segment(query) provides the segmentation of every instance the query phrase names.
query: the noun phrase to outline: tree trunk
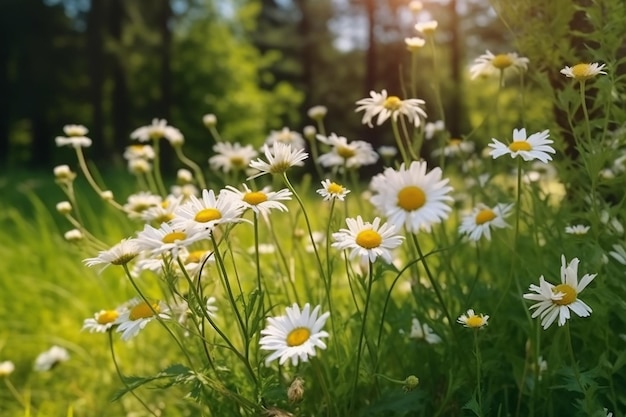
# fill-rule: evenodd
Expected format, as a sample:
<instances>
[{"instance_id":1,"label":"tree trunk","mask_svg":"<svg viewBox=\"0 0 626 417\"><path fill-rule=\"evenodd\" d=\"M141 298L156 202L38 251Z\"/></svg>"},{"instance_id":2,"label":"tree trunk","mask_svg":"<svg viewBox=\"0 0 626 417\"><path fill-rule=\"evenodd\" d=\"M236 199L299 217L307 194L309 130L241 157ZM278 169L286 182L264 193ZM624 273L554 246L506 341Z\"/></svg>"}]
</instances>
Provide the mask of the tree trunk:
<instances>
[{"instance_id":1,"label":"tree trunk","mask_svg":"<svg viewBox=\"0 0 626 417\"><path fill-rule=\"evenodd\" d=\"M107 155L109 148L104 139L104 126L105 122L104 118L103 93L103 87L105 79L104 62L103 33L103 22L105 9L103 0L92 0L90 9L87 16L87 53L90 81L89 100L91 105L92 117L89 136L93 141L93 154L101 157Z\"/></svg>"},{"instance_id":2,"label":"tree trunk","mask_svg":"<svg viewBox=\"0 0 626 417\"><path fill-rule=\"evenodd\" d=\"M114 148L116 153L120 154L127 145L130 132L129 113L130 113L129 96L129 92L126 75L126 69L122 61L123 50L122 37L123 25L125 21L125 11L121 0L111 0L111 6L109 22L109 30L114 41L118 47L115 50L111 57L112 65L113 88L112 95L112 113L113 135Z\"/></svg>"}]
</instances>

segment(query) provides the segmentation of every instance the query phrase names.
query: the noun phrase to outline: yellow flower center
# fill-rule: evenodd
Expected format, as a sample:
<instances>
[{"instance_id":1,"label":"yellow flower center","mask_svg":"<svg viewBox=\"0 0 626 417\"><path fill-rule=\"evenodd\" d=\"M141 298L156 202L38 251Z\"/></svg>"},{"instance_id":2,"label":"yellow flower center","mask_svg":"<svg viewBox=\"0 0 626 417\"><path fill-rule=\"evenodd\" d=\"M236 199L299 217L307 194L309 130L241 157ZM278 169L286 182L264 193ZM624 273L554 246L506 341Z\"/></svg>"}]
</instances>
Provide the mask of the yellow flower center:
<instances>
[{"instance_id":1,"label":"yellow flower center","mask_svg":"<svg viewBox=\"0 0 626 417\"><path fill-rule=\"evenodd\" d=\"M201 210L195 215L194 220L201 223L205 223L211 221L220 219L222 217L220 211L214 208L208 208Z\"/></svg>"},{"instance_id":2,"label":"yellow flower center","mask_svg":"<svg viewBox=\"0 0 626 417\"><path fill-rule=\"evenodd\" d=\"M231 156L230 159L231 164L236 167L242 167L244 164L244 158L243 158L239 156Z\"/></svg>"},{"instance_id":3,"label":"yellow flower center","mask_svg":"<svg viewBox=\"0 0 626 417\"><path fill-rule=\"evenodd\" d=\"M482 317L480 316L472 316L468 318L466 323L468 327L472 328L476 328L481 327L484 325L484 321Z\"/></svg>"},{"instance_id":4,"label":"yellow flower center","mask_svg":"<svg viewBox=\"0 0 626 417\"><path fill-rule=\"evenodd\" d=\"M299 327L292 330L288 335L286 341L287 345L291 347L295 346L299 346L306 342L309 338L311 333L309 328L304 327Z\"/></svg>"},{"instance_id":5,"label":"yellow flower center","mask_svg":"<svg viewBox=\"0 0 626 417\"><path fill-rule=\"evenodd\" d=\"M327 190L328 192L332 194L341 194L344 190L344 188L340 185L334 182L332 182L328 185Z\"/></svg>"},{"instance_id":6,"label":"yellow flower center","mask_svg":"<svg viewBox=\"0 0 626 417\"><path fill-rule=\"evenodd\" d=\"M163 131L160 129L151 129L149 135L150 139L154 140L158 140L162 138L164 135L163 136Z\"/></svg>"},{"instance_id":7,"label":"yellow flower center","mask_svg":"<svg viewBox=\"0 0 626 417\"><path fill-rule=\"evenodd\" d=\"M407 186L402 189L398 194L398 200L397 204L406 211L411 211L416 210L420 208L425 205L426 200L426 196L424 192L421 188L414 186Z\"/></svg>"},{"instance_id":8,"label":"yellow flower center","mask_svg":"<svg viewBox=\"0 0 626 417\"><path fill-rule=\"evenodd\" d=\"M509 149L513 152L524 151L528 151L532 150L532 146L526 141L524 140L522 141L516 141L512 142L509 146Z\"/></svg>"},{"instance_id":9,"label":"yellow flower center","mask_svg":"<svg viewBox=\"0 0 626 417\"><path fill-rule=\"evenodd\" d=\"M509 67L513 64L513 60L506 54L498 54L493 58L492 63L493 66L498 69L503 70Z\"/></svg>"},{"instance_id":10,"label":"yellow flower center","mask_svg":"<svg viewBox=\"0 0 626 417\"><path fill-rule=\"evenodd\" d=\"M168 222L174 218L174 215L171 213L165 213L155 218L155 222L158 224L164 223Z\"/></svg>"},{"instance_id":11,"label":"yellow flower center","mask_svg":"<svg viewBox=\"0 0 626 417\"><path fill-rule=\"evenodd\" d=\"M185 261L186 264L191 263L199 263L204 255L208 251L202 250L194 250L196 251L191 251Z\"/></svg>"},{"instance_id":12,"label":"yellow flower center","mask_svg":"<svg viewBox=\"0 0 626 417\"><path fill-rule=\"evenodd\" d=\"M402 100L399 97L395 96L389 96L385 101L382 106L387 109L392 111L396 111L399 110L402 104Z\"/></svg>"},{"instance_id":13,"label":"yellow flower center","mask_svg":"<svg viewBox=\"0 0 626 417\"><path fill-rule=\"evenodd\" d=\"M266 194L262 192L247 192L243 197L243 201L251 205L257 205L262 203L268 200L268 198Z\"/></svg>"},{"instance_id":14,"label":"yellow flower center","mask_svg":"<svg viewBox=\"0 0 626 417\"><path fill-rule=\"evenodd\" d=\"M358 233L355 240L358 245L366 249L370 249L378 247L382 243L382 239L381 235L377 232L371 229L367 229L362 231Z\"/></svg>"},{"instance_id":15,"label":"yellow flower center","mask_svg":"<svg viewBox=\"0 0 626 417\"><path fill-rule=\"evenodd\" d=\"M118 311L114 310L105 310L98 314L97 318L96 320L98 324L104 325L110 323L114 321L118 318L119 314Z\"/></svg>"},{"instance_id":16,"label":"yellow flower center","mask_svg":"<svg viewBox=\"0 0 626 417\"><path fill-rule=\"evenodd\" d=\"M170 243L174 243L178 240L184 240L186 237L186 233L182 232L173 232L165 235L162 239L163 243L169 244Z\"/></svg>"},{"instance_id":17,"label":"yellow flower center","mask_svg":"<svg viewBox=\"0 0 626 417\"><path fill-rule=\"evenodd\" d=\"M481 225L486 223L496 218L496 214L490 209L483 209L477 213L475 217L475 221L477 225Z\"/></svg>"},{"instance_id":18,"label":"yellow flower center","mask_svg":"<svg viewBox=\"0 0 626 417\"><path fill-rule=\"evenodd\" d=\"M590 78L590 65L586 63L580 63L575 65L571 68L572 72L573 75L575 79L585 79Z\"/></svg>"},{"instance_id":19,"label":"yellow flower center","mask_svg":"<svg viewBox=\"0 0 626 417\"><path fill-rule=\"evenodd\" d=\"M574 302L577 298L577 294L574 288L567 284L560 284L555 286L552 290L554 294L563 293L563 297L559 300L553 300L553 303L559 305L568 305Z\"/></svg>"},{"instance_id":20,"label":"yellow flower center","mask_svg":"<svg viewBox=\"0 0 626 417\"><path fill-rule=\"evenodd\" d=\"M337 148L337 152L342 158L347 159L352 157L355 155L355 151L349 147L341 145L340 144Z\"/></svg>"},{"instance_id":21,"label":"yellow flower center","mask_svg":"<svg viewBox=\"0 0 626 417\"><path fill-rule=\"evenodd\" d=\"M273 174L281 174L287 171L290 167L291 166L289 162L285 161L280 161L276 162L276 160L270 167L269 171Z\"/></svg>"},{"instance_id":22,"label":"yellow flower center","mask_svg":"<svg viewBox=\"0 0 626 417\"><path fill-rule=\"evenodd\" d=\"M459 146L462 142L462 140L458 138L451 138L449 141L449 145L452 146Z\"/></svg>"},{"instance_id":23,"label":"yellow flower center","mask_svg":"<svg viewBox=\"0 0 626 417\"><path fill-rule=\"evenodd\" d=\"M154 316L156 311L157 315L160 310L158 303L153 303L152 306L148 305L144 300L131 309L129 316L129 319L133 321Z\"/></svg>"}]
</instances>

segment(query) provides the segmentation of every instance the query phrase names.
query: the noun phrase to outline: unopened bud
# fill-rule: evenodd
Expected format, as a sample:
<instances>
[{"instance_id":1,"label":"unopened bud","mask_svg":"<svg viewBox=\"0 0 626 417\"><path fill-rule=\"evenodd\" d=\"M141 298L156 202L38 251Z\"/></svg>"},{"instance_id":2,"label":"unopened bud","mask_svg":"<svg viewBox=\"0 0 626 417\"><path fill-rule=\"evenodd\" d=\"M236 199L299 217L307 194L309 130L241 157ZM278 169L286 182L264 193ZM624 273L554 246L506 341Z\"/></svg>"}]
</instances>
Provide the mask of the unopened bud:
<instances>
[{"instance_id":1,"label":"unopened bud","mask_svg":"<svg viewBox=\"0 0 626 417\"><path fill-rule=\"evenodd\" d=\"M308 125L304 127L303 132L305 138L313 142L316 138L317 130L314 126Z\"/></svg>"},{"instance_id":2,"label":"unopened bud","mask_svg":"<svg viewBox=\"0 0 626 417\"><path fill-rule=\"evenodd\" d=\"M70 202L66 201L62 201L62 202L57 203L56 208L59 213L63 215L69 214L72 211L72 207Z\"/></svg>"},{"instance_id":3,"label":"unopened bud","mask_svg":"<svg viewBox=\"0 0 626 417\"><path fill-rule=\"evenodd\" d=\"M414 390L419 384L419 378L413 375L410 375L405 379L403 389L407 392Z\"/></svg>"},{"instance_id":4,"label":"unopened bud","mask_svg":"<svg viewBox=\"0 0 626 417\"><path fill-rule=\"evenodd\" d=\"M193 175L192 174L189 170L185 169L179 169L177 172L177 179L178 183L185 184L191 183L193 179Z\"/></svg>"},{"instance_id":5,"label":"unopened bud","mask_svg":"<svg viewBox=\"0 0 626 417\"><path fill-rule=\"evenodd\" d=\"M291 384L288 390L288 398L290 402L295 403L299 402L302 400L304 393L304 380L300 377L296 377Z\"/></svg>"},{"instance_id":6,"label":"unopened bud","mask_svg":"<svg viewBox=\"0 0 626 417\"><path fill-rule=\"evenodd\" d=\"M217 123L217 117L213 114L207 114L203 116L203 124L208 128L215 127Z\"/></svg>"},{"instance_id":7,"label":"unopened bud","mask_svg":"<svg viewBox=\"0 0 626 417\"><path fill-rule=\"evenodd\" d=\"M112 191L109 190L105 190L100 193L100 197L104 200L106 201L110 201L113 200L114 196Z\"/></svg>"},{"instance_id":8,"label":"unopened bud","mask_svg":"<svg viewBox=\"0 0 626 417\"><path fill-rule=\"evenodd\" d=\"M67 165L60 165L55 167L53 172L54 172L55 179L60 182L69 182L73 181L76 177L76 174L72 172L69 166Z\"/></svg>"},{"instance_id":9,"label":"unopened bud","mask_svg":"<svg viewBox=\"0 0 626 417\"><path fill-rule=\"evenodd\" d=\"M68 241L72 242L73 241L78 241L83 239L83 235L81 231L77 229L73 229L68 231L64 234L64 238Z\"/></svg>"}]
</instances>

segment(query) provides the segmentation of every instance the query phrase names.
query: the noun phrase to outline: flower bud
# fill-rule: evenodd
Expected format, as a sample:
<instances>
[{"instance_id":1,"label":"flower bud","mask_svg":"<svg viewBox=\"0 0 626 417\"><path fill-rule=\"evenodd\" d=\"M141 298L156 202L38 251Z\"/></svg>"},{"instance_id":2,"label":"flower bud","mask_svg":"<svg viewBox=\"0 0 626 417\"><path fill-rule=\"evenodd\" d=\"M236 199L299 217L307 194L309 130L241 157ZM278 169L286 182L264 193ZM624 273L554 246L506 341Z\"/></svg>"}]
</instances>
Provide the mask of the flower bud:
<instances>
[{"instance_id":1,"label":"flower bud","mask_svg":"<svg viewBox=\"0 0 626 417\"><path fill-rule=\"evenodd\" d=\"M62 201L56 204L56 208L59 213L63 215L69 214L72 210L72 206L70 202L66 201Z\"/></svg>"},{"instance_id":2,"label":"flower bud","mask_svg":"<svg viewBox=\"0 0 626 417\"><path fill-rule=\"evenodd\" d=\"M288 390L288 398L290 402L295 403L299 402L302 400L304 393L304 380L300 377L296 377L291 384Z\"/></svg>"}]
</instances>

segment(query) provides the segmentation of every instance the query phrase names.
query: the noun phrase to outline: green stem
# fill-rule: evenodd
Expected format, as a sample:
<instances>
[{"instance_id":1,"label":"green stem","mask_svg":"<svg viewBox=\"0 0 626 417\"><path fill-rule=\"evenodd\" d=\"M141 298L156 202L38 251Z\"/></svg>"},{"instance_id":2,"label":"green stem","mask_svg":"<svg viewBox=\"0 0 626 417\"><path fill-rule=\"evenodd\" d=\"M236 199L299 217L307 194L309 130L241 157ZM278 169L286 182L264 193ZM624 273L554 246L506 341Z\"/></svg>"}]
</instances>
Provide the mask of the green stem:
<instances>
[{"instance_id":1,"label":"green stem","mask_svg":"<svg viewBox=\"0 0 626 417\"><path fill-rule=\"evenodd\" d=\"M478 333L479 329L474 329L474 353L476 360L476 382L477 398L479 413L479 417L483 416L482 396L481 379L481 358L480 351L478 343Z\"/></svg>"},{"instance_id":2,"label":"green stem","mask_svg":"<svg viewBox=\"0 0 626 417\"><path fill-rule=\"evenodd\" d=\"M396 141L397 146L401 154L403 161L407 167L410 163L410 159L407 152L404 142L398 128L397 124L397 120L392 118L392 126L394 137Z\"/></svg>"},{"instance_id":3,"label":"green stem","mask_svg":"<svg viewBox=\"0 0 626 417\"><path fill-rule=\"evenodd\" d=\"M26 402L20 393L10 381L8 377L4 377L5 384L12 395L19 404L23 407L25 411L27 416L30 415L31 406L30 402ZM33 411L37 414L35 409L33 407Z\"/></svg>"},{"instance_id":4,"label":"green stem","mask_svg":"<svg viewBox=\"0 0 626 417\"><path fill-rule=\"evenodd\" d=\"M153 172L156 183L157 188L159 192L162 196L166 196L168 194L164 185L161 173L160 160L161 160L160 153L160 139L156 139L152 141L155 154Z\"/></svg>"},{"instance_id":5,"label":"green stem","mask_svg":"<svg viewBox=\"0 0 626 417\"><path fill-rule=\"evenodd\" d=\"M192 160L187 157L183 152L181 146L174 146L174 149L180 161L189 167L194 171L196 178L201 189L206 189L206 184L203 173L199 166Z\"/></svg>"},{"instance_id":6,"label":"green stem","mask_svg":"<svg viewBox=\"0 0 626 417\"><path fill-rule=\"evenodd\" d=\"M97 184L90 172L83 154L81 146L75 148L79 165L85 177L90 185L98 195L100 197L102 197L103 192L101 188ZM116 202L116 201L112 199L105 200L117 209L123 211L125 211L123 207Z\"/></svg>"}]
</instances>

